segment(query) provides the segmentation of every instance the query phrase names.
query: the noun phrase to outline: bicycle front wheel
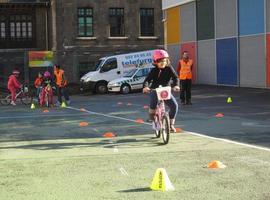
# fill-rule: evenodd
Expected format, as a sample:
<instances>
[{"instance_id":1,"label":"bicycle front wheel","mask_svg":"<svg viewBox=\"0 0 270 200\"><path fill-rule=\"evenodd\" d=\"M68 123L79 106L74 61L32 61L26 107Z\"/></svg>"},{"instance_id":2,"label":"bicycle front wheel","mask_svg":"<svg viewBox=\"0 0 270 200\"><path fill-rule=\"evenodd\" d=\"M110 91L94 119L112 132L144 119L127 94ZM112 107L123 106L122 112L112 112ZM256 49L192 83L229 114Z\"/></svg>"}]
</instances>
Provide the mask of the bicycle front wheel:
<instances>
[{"instance_id":1,"label":"bicycle front wheel","mask_svg":"<svg viewBox=\"0 0 270 200\"><path fill-rule=\"evenodd\" d=\"M2 96L4 97L1 97L0 101L2 105L9 105L11 102L11 95L7 95L6 97Z\"/></svg>"},{"instance_id":2,"label":"bicycle front wheel","mask_svg":"<svg viewBox=\"0 0 270 200\"><path fill-rule=\"evenodd\" d=\"M167 144L169 142L170 132L170 121L168 116L166 115L165 115L162 120L162 127L161 131L162 137L164 144Z\"/></svg>"},{"instance_id":3,"label":"bicycle front wheel","mask_svg":"<svg viewBox=\"0 0 270 200\"><path fill-rule=\"evenodd\" d=\"M158 129L157 126L160 122L159 123L159 119L157 115L155 116L154 117L154 121L153 122L154 124L153 125L155 133L155 136L158 138L160 138L161 134L161 131L159 127ZM160 125L158 126L160 127Z\"/></svg>"},{"instance_id":4,"label":"bicycle front wheel","mask_svg":"<svg viewBox=\"0 0 270 200\"><path fill-rule=\"evenodd\" d=\"M21 102L26 105L30 105L32 103L33 97L31 96L27 93L26 93L22 95L21 98Z\"/></svg>"}]
</instances>

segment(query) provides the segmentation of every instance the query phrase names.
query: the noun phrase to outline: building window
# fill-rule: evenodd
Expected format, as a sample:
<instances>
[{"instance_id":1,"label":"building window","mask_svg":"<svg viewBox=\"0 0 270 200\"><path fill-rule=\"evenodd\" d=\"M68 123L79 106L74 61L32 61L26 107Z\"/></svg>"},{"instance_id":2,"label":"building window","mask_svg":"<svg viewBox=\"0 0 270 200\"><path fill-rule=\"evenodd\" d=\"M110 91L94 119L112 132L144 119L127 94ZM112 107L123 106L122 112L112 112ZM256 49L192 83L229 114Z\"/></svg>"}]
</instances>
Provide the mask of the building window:
<instances>
[{"instance_id":1,"label":"building window","mask_svg":"<svg viewBox=\"0 0 270 200\"><path fill-rule=\"evenodd\" d=\"M93 9L91 8L78 8L78 36L81 37L93 37Z\"/></svg>"},{"instance_id":2,"label":"building window","mask_svg":"<svg viewBox=\"0 0 270 200\"><path fill-rule=\"evenodd\" d=\"M33 36L33 29L32 16L30 15L11 15L10 18L9 22L10 34L10 39L15 40L31 40Z\"/></svg>"},{"instance_id":3,"label":"building window","mask_svg":"<svg viewBox=\"0 0 270 200\"><path fill-rule=\"evenodd\" d=\"M1 39L5 39L6 37L6 27L5 16L0 16L0 37Z\"/></svg>"},{"instance_id":4,"label":"building window","mask_svg":"<svg viewBox=\"0 0 270 200\"><path fill-rule=\"evenodd\" d=\"M110 37L121 37L125 36L124 19L124 8L110 8L109 10L109 14L110 32Z\"/></svg>"},{"instance_id":5,"label":"building window","mask_svg":"<svg viewBox=\"0 0 270 200\"><path fill-rule=\"evenodd\" d=\"M141 8L140 11L140 35L143 36L154 36L154 9L152 8Z\"/></svg>"}]
</instances>

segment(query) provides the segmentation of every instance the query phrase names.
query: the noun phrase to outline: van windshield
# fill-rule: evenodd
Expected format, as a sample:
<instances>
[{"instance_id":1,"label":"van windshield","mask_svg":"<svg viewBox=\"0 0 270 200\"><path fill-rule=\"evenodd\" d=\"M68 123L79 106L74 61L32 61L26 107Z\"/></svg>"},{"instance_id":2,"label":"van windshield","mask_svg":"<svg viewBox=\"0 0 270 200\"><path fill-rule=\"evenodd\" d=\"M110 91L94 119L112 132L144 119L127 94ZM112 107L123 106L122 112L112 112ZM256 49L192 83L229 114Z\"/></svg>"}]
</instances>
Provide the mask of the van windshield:
<instances>
[{"instance_id":1,"label":"van windshield","mask_svg":"<svg viewBox=\"0 0 270 200\"><path fill-rule=\"evenodd\" d=\"M136 73L137 69L133 69L129 71L123 76L126 77L131 77Z\"/></svg>"},{"instance_id":2,"label":"van windshield","mask_svg":"<svg viewBox=\"0 0 270 200\"><path fill-rule=\"evenodd\" d=\"M100 59L96 65L95 69L96 71L100 69L100 68L103 64L105 60L104 59Z\"/></svg>"}]
</instances>

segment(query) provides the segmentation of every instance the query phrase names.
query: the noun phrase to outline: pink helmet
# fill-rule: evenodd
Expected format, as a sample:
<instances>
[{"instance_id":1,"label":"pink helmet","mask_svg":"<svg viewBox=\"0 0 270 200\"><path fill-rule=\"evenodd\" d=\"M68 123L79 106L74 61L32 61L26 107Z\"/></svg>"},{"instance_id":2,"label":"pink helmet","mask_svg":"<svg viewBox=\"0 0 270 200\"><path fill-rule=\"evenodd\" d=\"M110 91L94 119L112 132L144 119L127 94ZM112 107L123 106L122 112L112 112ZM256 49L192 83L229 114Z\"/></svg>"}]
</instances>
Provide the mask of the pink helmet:
<instances>
[{"instance_id":1,"label":"pink helmet","mask_svg":"<svg viewBox=\"0 0 270 200\"><path fill-rule=\"evenodd\" d=\"M19 74L21 73L17 70L13 70L12 73L13 74Z\"/></svg>"},{"instance_id":2,"label":"pink helmet","mask_svg":"<svg viewBox=\"0 0 270 200\"><path fill-rule=\"evenodd\" d=\"M49 71L45 71L44 76L45 78L49 78L51 75Z\"/></svg>"},{"instance_id":3,"label":"pink helmet","mask_svg":"<svg viewBox=\"0 0 270 200\"><path fill-rule=\"evenodd\" d=\"M158 62L157 61L157 60L165 58L168 58L169 57L169 53L168 55L167 51L159 49L160 50L155 50L153 56L154 63Z\"/></svg>"}]
</instances>

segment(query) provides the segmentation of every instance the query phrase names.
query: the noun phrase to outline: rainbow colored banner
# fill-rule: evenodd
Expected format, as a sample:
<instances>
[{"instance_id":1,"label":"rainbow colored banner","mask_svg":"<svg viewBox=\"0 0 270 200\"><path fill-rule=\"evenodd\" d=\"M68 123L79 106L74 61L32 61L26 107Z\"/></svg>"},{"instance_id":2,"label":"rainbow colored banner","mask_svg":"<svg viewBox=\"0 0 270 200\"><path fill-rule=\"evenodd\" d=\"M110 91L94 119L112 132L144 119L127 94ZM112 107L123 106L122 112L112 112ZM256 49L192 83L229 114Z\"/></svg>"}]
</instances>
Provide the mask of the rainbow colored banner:
<instances>
[{"instance_id":1,"label":"rainbow colored banner","mask_svg":"<svg viewBox=\"0 0 270 200\"><path fill-rule=\"evenodd\" d=\"M54 63L53 62L53 52L51 51L29 51L29 67L53 67Z\"/></svg>"}]
</instances>

